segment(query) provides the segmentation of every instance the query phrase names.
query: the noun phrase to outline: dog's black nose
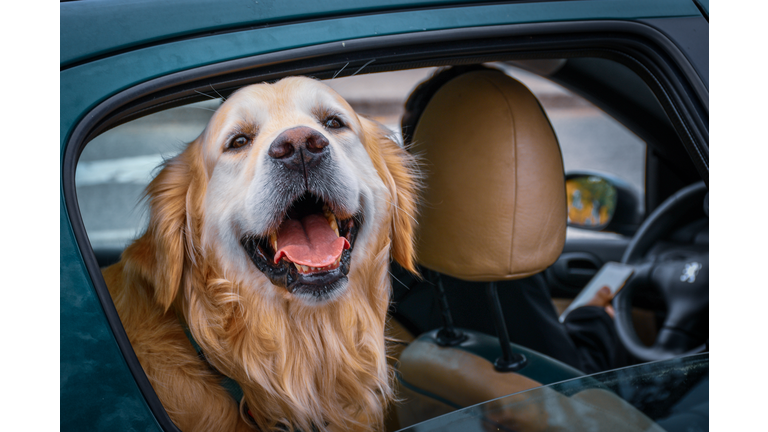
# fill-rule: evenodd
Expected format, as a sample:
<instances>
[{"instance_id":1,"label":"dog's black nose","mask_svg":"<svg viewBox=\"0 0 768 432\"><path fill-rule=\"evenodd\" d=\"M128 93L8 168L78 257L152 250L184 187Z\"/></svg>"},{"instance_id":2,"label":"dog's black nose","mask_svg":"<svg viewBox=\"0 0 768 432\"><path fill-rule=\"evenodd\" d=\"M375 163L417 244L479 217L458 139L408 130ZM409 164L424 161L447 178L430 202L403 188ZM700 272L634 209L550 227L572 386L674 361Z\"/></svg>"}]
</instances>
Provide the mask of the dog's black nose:
<instances>
[{"instance_id":1,"label":"dog's black nose","mask_svg":"<svg viewBox=\"0 0 768 432\"><path fill-rule=\"evenodd\" d=\"M326 148L329 144L327 138L317 131L309 127L303 126L299 126L287 130L281 133L271 144L268 152L269 156L283 163L288 167L295 170L302 171L318 164L328 152Z\"/></svg>"}]
</instances>

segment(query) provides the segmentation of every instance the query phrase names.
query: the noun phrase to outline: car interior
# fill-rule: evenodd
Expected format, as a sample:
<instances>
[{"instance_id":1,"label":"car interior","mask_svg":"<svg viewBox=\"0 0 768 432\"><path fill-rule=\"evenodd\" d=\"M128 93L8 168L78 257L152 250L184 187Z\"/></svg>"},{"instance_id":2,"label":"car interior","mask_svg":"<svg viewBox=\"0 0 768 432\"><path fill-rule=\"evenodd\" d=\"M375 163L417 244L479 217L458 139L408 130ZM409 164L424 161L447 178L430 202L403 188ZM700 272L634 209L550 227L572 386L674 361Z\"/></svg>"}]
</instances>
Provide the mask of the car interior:
<instances>
[{"instance_id":1,"label":"car interior","mask_svg":"<svg viewBox=\"0 0 768 432\"><path fill-rule=\"evenodd\" d=\"M423 72L406 85L397 108L380 119L401 138L405 147L419 158L425 175L416 246L420 275L411 275L393 263L391 271L393 291L389 327L392 340L392 364L396 367L399 402L387 421L387 430L397 430L452 411L539 386L610 369L609 362L588 362L557 318L607 262L633 265L634 274L615 298L616 348L622 350L622 366L708 351L708 175L692 157L680 121L669 104L641 72L611 58L582 56L518 56L480 61L442 61L421 65L412 62L374 65L355 77L357 66L343 73L337 66L304 71L335 86L333 80L378 79L384 82L395 74L416 70ZM277 77L254 74L248 77L200 85L163 104L144 101L99 127L81 154L76 178L79 208L98 264L103 267L118 261L123 247L142 231L146 222L140 195L158 164L196 136L221 100L242 84ZM611 128L620 128L631 144L621 143L604 129L583 125L587 109L600 113ZM611 197L590 200L585 211L573 194L599 194L598 189L579 189L579 182L599 182ZM351 106L376 118L378 108L366 100ZM579 102L569 111L557 108L565 100ZM605 147L579 147L586 141L605 142ZM595 395L596 405L603 403L603 394ZM574 163L570 160L587 160L594 165ZM538 91L542 88L557 88L557 92Z\"/></svg>"}]
</instances>

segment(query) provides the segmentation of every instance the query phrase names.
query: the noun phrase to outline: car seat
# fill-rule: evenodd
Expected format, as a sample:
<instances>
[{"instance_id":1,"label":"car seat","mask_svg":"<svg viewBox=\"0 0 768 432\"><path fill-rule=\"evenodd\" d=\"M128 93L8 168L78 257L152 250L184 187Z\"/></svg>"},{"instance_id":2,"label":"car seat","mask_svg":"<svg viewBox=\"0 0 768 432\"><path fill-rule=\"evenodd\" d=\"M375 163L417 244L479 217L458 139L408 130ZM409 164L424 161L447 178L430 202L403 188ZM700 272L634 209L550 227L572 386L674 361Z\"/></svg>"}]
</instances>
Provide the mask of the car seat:
<instances>
[{"instance_id":1,"label":"car seat","mask_svg":"<svg viewBox=\"0 0 768 432\"><path fill-rule=\"evenodd\" d=\"M497 292L497 283L524 278L540 273L557 259L564 245L566 222L566 197L562 157L554 131L536 98L525 86L500 71L479 67L452 69L429 82L428 97L416 102L426 105L418 115L404 118L403 134L412 152L421 158L425 173L425 185L417 237L417 258L429 282L442 291L442 278L463 281L462 289L485 295L477 289L484 287L491 299ZM464 407L541 385L582 375L580 371L536 351L508 343L503 319L493 327L499 331L498 338L477 331L451 328L450 310L444 308L445 327L421 335L404 350L399 359L398 377L404 402L397 407L401 427ZM482 312L486 320L499 319L493 308L500 306L497 298ZM514 357L506 356L511 345Z\"/></svg>"}]
</instances>

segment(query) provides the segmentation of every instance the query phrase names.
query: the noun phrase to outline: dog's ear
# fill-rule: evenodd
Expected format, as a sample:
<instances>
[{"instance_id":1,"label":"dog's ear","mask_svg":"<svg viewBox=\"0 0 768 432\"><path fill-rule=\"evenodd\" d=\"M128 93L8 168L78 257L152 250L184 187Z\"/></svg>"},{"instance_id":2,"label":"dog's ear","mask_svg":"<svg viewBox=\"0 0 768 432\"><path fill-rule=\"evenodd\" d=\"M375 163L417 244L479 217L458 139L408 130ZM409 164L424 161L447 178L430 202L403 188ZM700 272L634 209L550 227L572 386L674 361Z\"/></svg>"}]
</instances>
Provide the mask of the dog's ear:
<instances>
[{"instance_id":1,"label":"dog's ear","mask_svg":"<svg viewBox=\"0 0 768 432\"><path fill-rule=\"evenodd\" d=\"M155 301L166 310L172 305L182 283L182 276L186 265L195 261L201 221L198 215L204 190L204 175L199 150L199 140L189 144L186 150L177 156L164 162L163 167L157 176L147 187L145 195L149 205L150 219L146 233L124 251L123 259L126 263L126 270L137 273L152 287Z\"/></svg>"},{"instance_id":2,"label":"dog's ear","mask_svg":"<svg viewBox=\"0 0 768 432\"><path fill-rule=\"evenodd\" d=\"M392 244L391 249L392 257L404 268L416 274L415 260L414 235L417 223L418 197L420 190L420 177L416 158L398 144L392 137L392 132L376 122L360 117L365 135L365 143L377 171L389 190L392 210L391 240Z\"/></svg>"}]
</instances>

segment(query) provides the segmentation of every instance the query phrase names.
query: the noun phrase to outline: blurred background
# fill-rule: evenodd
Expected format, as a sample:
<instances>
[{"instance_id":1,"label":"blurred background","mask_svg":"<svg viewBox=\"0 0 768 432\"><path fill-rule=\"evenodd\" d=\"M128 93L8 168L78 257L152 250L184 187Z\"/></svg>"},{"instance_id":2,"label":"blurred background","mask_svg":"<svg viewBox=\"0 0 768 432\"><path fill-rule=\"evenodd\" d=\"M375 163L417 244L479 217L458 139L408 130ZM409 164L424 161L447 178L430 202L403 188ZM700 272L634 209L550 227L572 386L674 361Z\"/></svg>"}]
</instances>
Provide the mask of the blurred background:
<instances>
[{"instance_id":1,"label":"blurred background","mask_svg":"<svg viewBox=\"0 0 768 432\"><path fill-rule=\"evenodd\" d=\"M211 90L212 100L171 109L144 117L109 130L88 143L81 156L75 173L79 206L90 241L94 249L121 249L144 231L146 224L146 208L141 199L143 191L165 158L169 158L180 152L203 131L209 119L221 102ZM646 144L609 116L586 101L545 78L509 64L495 63L489 65L503 70L523 83L537 96L552 123L560 143L566 172L589 170L613 175L627 182L643 197ZM412 90L435 72L436 68L418 69L338 78L325 81L345 98L358 113L377 120L399 135L405 101ZM568 228L567 235L572 237L618 236L614 234Z\"/></svg>"}]
</instances>

